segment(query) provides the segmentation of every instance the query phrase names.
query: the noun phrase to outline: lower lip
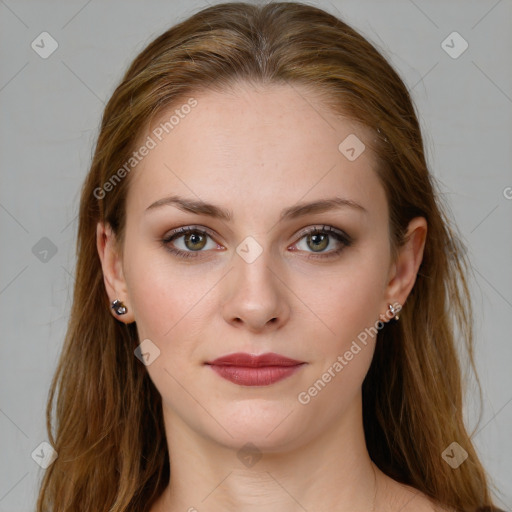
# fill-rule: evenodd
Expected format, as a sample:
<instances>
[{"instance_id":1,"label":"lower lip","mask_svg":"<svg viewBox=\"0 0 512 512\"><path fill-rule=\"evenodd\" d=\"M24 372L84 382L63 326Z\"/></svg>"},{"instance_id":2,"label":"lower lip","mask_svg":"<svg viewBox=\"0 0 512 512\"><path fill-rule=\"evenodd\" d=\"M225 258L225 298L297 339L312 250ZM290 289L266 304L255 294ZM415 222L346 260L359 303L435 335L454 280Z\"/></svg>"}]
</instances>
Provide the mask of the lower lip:
<instances>
[{"instance_id":1,"label":"lower lip","mask_svg":"<svg viewBox=\"0 0 512 512\"><path fill-rule=\"evenodd\" d=\"M299 370L303 364L292 366L280 366L258 367L224 366L210 365L215 372L225 379L237 384L247 386L267 386L284 379Z\"/></svg>"}]
</instances>

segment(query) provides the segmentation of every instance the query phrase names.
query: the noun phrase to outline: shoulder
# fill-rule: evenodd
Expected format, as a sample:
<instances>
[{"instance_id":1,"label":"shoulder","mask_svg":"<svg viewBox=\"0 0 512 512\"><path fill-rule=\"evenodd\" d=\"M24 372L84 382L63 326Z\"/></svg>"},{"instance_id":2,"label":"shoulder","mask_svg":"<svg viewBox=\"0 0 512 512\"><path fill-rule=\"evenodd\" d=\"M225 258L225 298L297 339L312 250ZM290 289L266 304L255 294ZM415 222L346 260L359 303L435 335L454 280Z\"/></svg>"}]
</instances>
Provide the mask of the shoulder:
<instances>
[{"instance_id":1,"label":"shoulder","mask_svg":"<svg viewBox=\"0 0 512 512\"><path fill-rule=\"evenodd\" d=\"M422 492L415 488L399 482L387 477L384 486L385 501L389 504L389 510L400 510L400 512L457 512L454 510L443 506Z\"/></svg>"},{"instance_id":2,"label":"shoulder","mask_svg":"<svg viewBox=\"0 0 512 512\"><path fill-rule=\"evenodd\" d=\"M411 490L405 491L401 499L399 499L400 507L400 512L456 512L455 510L447 508L439 504L423 493L415 489L409 488Z\"/></svg>"},{"instance_id":3,"label":"shoulder","mask_svg":"<svg viewBox=\"0 0 512 512\"><path fill-rule=\"evenodd\" d=\"M391 506L391 510L395 509L401 512L460 512L452 507L445 506L434 500L417 489L413 487L391 480L390 487L394 493ZM475 512L505 512L505 511L495 507L486 506L477 509Z\"/></svg>"}]
</instances>

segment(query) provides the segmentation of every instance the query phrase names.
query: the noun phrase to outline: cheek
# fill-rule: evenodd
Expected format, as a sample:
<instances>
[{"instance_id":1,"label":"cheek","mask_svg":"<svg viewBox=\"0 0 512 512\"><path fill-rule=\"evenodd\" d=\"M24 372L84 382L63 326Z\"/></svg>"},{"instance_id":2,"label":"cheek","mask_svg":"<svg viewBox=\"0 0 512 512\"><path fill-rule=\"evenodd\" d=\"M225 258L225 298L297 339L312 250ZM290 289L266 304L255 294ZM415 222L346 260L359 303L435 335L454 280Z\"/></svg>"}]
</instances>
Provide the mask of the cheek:
<instances>
[{"instance_id":1,"label":"cheek","mask_svg":"<svg viewBox=\"0 0 512 512\"><path fill-rule=\"evenodd\" d=\"M387 273L386 258L379 256L378 250L371 253L362 251L347 258L346 265L340 265L338 270L316 281L314 289L309 283L310 290L304 300L310 306L331 330L331 335L336 339L335 343L340 350L366 328L375 325L382 313L382 299L385 288Z\"/></svg>"},{"instance_id":2,"label":"cheek","mask_svg":"<svg viewBox=\"0 0 512 512\"><path fill-rule=\"evenodd\" d=\"M211 274L204 272L198 273L180 269L166 261L167 255L145 253L141 250L132 252L129 269L127 275L128 291L136 319L139 335L155 340L158 344L176 346L169 342L186 329L185 339L193 334L195 323L193 319L198 315L204 314L208 301L208 293L214 286L216 281Z\"/></svg>"},{"instance_id":3,"label":"cheek","mask_svg":"<svg viewBox=\"0 0 512 512\"><path fill-rule=\"evenodd\" d=\"M148 339L159 349L159 355L146 367L151 379L162 396L165 406L178 411L186 411L190 418L201 418L204 412L190 397L187 390L193 390L204 354L201 349L205 341L205 331L204 326L209 324L211 313L214 309L212 300L218 278L210 272L199 272L191 266L186 270L170 263L170 258L164 249L157 250L138 247L133 247L127 259L125 274L128 285L128 291L136 320L138 336L140 341Z\"/></svg>"},{"instance_id":4,"label":"cheek","mask_svg":"<svg viewBox=\"0 0 512 512\"><path fill-rule=\"evenodd\" d=\"M315 431L317 425L323 425L331 423L353 405L372 361L378 329L384 325L378 323L381 312L383 286L386 267L377 256L369 259L358 258L354 264L348 265L330 279L327 293L323 297L317 293L310 296L315 309L332 332L324 336L318 336L318 342L315 347L316 363L311 368L296 397L311 430Z\"/></svg>"}]
</instances>

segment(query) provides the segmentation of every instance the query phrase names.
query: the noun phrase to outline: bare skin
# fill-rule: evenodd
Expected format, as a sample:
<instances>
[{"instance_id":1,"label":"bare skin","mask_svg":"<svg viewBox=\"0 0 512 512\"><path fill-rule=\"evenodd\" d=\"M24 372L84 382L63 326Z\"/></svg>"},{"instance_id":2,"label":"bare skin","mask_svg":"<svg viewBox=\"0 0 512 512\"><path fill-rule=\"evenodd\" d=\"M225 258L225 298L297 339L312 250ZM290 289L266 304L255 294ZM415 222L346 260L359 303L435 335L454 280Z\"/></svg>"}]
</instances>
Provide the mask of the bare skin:
<instances>
[{"instance_id":1,"label":"bare skin","mask_svg":"<svg viewBox=\"0 0 512 512\"><path fill-rule=\"evenodd\" d=\"M413 286L423 253L427 225L424 218L414 218L409 225L409 239L392 261L386 196L376 174L374 157L367 148L352 162L338 150L339 143L352 133L364 142L376 134L330 112L309 91L284 85L259 87L242 84L232 91L197 93L197 106L155 146L130 175L125 238L121 253L108 226L98 225L97 240L108 296L125 302L129 312L118 319L126 323L136 322L140 340L148 339L161 353L146 369L162 397L165 426L171 464L171 481L150 512L205 511L269 511L432 511L436 509L424 495L391 479L372 464L365 443L362 422L361 386L372 359L375 343L372 336L322 390L305 403L298 400L352 344L359 334L386 316L389 304L404 304ZM274 384L249 387L230 382L217 375L205 362L233 352L263 353L274 352L306 363L298 372ZM232 212L231 220L183 211L172 205L149 206L171 194L212 203ZM289 219L279 219L282 209L336 196L352 202L338 208ZM349 245L324 232L314 241L303 231L330 226L351 236ZM162 243L174 229L188 226L206 230L208 235L184 236ZM260 460L244 463L242 447L251 442ZM250 261L235 250L241 246L257 257ZM186 259L169 252L166 246L194 255ZM144 141L161 119L139 138Z\"/></svg>"}]
</instances>

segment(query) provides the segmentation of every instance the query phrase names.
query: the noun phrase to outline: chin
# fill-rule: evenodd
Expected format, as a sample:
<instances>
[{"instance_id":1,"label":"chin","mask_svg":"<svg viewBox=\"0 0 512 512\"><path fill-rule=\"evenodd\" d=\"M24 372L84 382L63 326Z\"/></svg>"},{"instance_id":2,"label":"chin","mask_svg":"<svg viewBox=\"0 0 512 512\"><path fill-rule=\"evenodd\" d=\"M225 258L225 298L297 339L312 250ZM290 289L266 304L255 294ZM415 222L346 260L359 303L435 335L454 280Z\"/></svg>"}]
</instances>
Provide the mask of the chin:
<instances>
[{"instance_id":1,"label":"chin","mask_svg":"<svg viewBox=\"0 0 512 512\"><path fill-rule=\"evenodd\" d=\"M214 431L210 430L207 434L210 438L223 445L237 450L250 442L262 451L271 452L285 451L300 443L300 439L305 436L304 428L308 422L299 420L298 416L302 410L295 405L285 404L281 401L273 401L266 399L251 399L228 403L225 407L219 407L217 417L225 430L215 423Z\"/></svg>"}]
</instances>

